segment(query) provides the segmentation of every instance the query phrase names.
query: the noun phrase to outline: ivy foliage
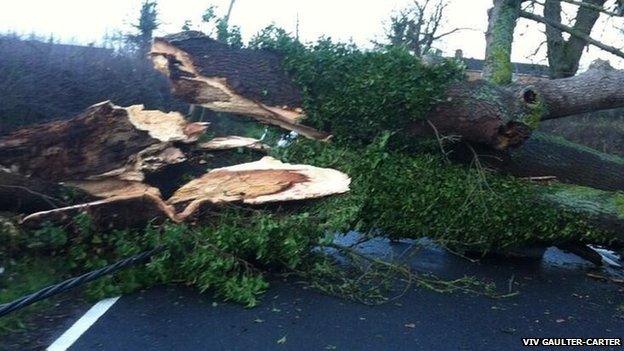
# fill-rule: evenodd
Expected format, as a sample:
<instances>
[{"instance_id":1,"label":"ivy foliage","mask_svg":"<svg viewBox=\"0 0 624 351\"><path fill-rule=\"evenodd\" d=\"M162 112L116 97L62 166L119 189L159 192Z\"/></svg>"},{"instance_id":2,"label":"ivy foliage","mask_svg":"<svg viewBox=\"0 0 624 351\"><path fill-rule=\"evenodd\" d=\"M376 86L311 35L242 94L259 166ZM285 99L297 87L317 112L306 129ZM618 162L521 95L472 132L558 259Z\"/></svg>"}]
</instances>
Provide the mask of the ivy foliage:
<instances>
[{"instance_id":1,"label":"ivy foliage","mask_svg":"<svg viewBox=\"0 0 624 351\"><path fill-rule=\"evenodd\" d=\"M306 140L299 140L288 148L279 150L277 155L286 161L340 169L352 177L351 192L341 196L344 207L353 208L351 222L355 224L354 229L376 236L385 236L394 239L430 237L443 245L457 250L485 253L495 251L501 252L541 243L550 245L568 241L605 242L609 240L606 234L591 227L584 217L569 211L554 208L546 202L539 201L544 192L540 186L513 178L492 173L479 168L450 164L438 153L423 152L416 154L388 146L392 134L384 133L371 144L361 149L356 149Z\"/></svg>"},{"instance_id":2,"label":"ivy foliage","mask_svg":"<svg viewBox=\"0 0 624 351\"><path fill-rule=\"evenodd\" d=\"M397 132L396 136L403 144L411 140L402 134L415 122L423 120L434 104L440 102L446 87L451 83L463 78L463 66L457 60L445 59L434 65L428 65L401 46L381 51L362 51L352 44L336 43L326 37L311 45L303 45L277 27L268 27L255 37L249 45L253 48L275 50L283 54L285 69L299 87L303 96L303 108L306 113L306 124L331 133L337 142L366 143L371 141L384 131Z\"/></svg>"}]
</instances>

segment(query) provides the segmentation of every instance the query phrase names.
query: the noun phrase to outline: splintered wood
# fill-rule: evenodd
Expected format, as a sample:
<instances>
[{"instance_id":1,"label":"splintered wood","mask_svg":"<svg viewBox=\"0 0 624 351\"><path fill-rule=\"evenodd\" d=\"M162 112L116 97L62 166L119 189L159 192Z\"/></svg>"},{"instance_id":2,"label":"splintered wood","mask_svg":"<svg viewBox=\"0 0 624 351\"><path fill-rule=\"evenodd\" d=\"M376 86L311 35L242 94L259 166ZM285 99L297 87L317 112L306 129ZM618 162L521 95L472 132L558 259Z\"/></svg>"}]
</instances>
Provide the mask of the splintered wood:
<instances>
[{"instance_id":1,"label":"splintered wood","mask_svg":"<svg viewBox=\"0 0 624 351\"><path fill-rule=\"evenodd\" d=\"M232 50L227 45L209 38L198 32L191 31L175 35L155 39L150 53L155 68L168 77L171 81L173 94L185 101L208 108L215 111L250 116L262 123L275 125L288 130L294 131L308 138L322 140L329 138L329 134L302 124L304 118L299 91L289 79L282 74L281 57L274 52L245 49Z\"/></svg>"},{"instance_id":2,"label":"splintered wood","mask_svg":"<svg viewBox=\"0 0 624 351\"><path fill-rule=\"evenodd\" d=\"M345 174L335 170L304 165L295 165L284 163L270 157L265 157L259 161L228 167L213 170L202 177L194 180L183 186L167 202L177 206L184 203L185 209L179 214L179 218L184 219L194 214L205 204L215 204L227 202L238 202L253 205L276 202L310 199L336 194L344 193L349 190L350 178Z\"/></svg>"}]
</instances>

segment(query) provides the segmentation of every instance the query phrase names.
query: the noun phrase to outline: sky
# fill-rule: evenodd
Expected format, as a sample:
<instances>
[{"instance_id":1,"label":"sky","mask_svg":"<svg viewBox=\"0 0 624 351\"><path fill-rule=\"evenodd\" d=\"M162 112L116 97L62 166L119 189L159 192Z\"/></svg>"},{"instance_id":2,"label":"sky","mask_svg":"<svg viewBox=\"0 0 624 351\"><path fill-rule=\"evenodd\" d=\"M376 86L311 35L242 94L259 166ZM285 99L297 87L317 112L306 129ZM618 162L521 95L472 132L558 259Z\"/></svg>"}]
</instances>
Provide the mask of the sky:
<instances>
[{"instance_id":1,"label":"sky","mask_svg":"<svg viewBox=\"0 0 624 351\"><path fill-rule=\"evenodd\" d=\"M384 24L392 13L410 4L411 0L236 0L230 22L241 27L245 39L272 23L294 32L298 16L300 37L305 41L312 41L323 35L342 41L353 41L363 47L372 47L371 40L380 40L383 36ZM130 30L143 0L0 0L0 32L13 31L23 34L34 33L47 37L51 35L63 42L87 43L100 41L104 34ZM484 33L487 27L487 9L491 7L493 0L450 0L443 31L458 27L469 28L444 39L438 46L447 55L453 55L456 49L461 49L466 57L482 58L485 50ZM158 8L162 24L156 34L160 35L179 31L186 19L200 24L201 13L211 4L216 5L218 14L222 15L227 9L230 0L158 0ZM544 40L544 26L522 19L517 25L512 58L515 62L529 62L546 64L544 44L535 56L535 51ZM592 36L617 47L624 47L624 34L615 28L624 28L622 19L608 19L604 15L595 27ZM581 66L586 68L589 63L598 58L610 60L615 67L624 68L624 60L595 48L590 48L583 56Z\"/></svg>"}]
</instances>

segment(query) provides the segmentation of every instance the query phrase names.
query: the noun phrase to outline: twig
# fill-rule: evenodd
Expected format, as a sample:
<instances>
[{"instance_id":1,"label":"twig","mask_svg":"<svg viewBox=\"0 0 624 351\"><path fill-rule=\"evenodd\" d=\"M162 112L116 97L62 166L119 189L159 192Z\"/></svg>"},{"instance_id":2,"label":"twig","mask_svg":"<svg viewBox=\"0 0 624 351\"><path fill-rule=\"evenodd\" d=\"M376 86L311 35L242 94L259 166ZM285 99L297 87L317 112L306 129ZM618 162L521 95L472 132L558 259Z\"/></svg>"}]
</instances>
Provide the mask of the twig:
<instances>
[{"instance_id":1,"label":"twig","mask_svg":"<svg viewBox=\"0 0 624 351\"><path fill-rule=\"evenodd\" d=\"M61 204L65 204L65 202L50 196L34 191L28 188L23 186L5 185L0 185L0 187L4 188L8 188L17 189L23 190L33 195L37 196L41 198L47 203L54 208L58 208L58 205L51 200L57 201Z\"/></svg>"}]
</instances>

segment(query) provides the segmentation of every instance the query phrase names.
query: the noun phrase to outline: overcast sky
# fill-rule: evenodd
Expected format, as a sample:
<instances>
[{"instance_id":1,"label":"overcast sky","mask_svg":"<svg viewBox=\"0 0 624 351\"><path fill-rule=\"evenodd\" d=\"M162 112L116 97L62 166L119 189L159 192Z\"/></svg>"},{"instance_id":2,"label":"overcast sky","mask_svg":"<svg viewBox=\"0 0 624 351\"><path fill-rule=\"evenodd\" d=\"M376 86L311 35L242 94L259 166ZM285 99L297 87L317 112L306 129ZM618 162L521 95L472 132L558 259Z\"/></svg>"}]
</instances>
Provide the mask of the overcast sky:
<instances>
[{"instance_id":1,"label":"overcast sky","mask_svg":"<svg viewBox=\"0 0 624 351\"><path fill-rule=\"evenodd\" d=\"M230 22L241 27L245 39L267 25L273 23L294 32L297 14L300 20L300 37L307 41L314 40L324 34L341 41L354 40L359 46L370 47L370 40L380 39L383 33L383 24L392 12L409 4L411 0L237 0ZM0 0L0 31L15 31L22 34L32 32L47 36L53 34L57 39L82 43L97 42L107 33L129 29L129 25L137 16L142 0ZM451 0L447 13L447 22L444 29L459 27L472 28L446 38L439 46L447 55L452 55L456 49L462 49L465 56L482 58L485 46L484 33L487 26L487 11L493 0ZM229 0L158 0L158 7L162 24L157 34L178 32L186 19L199 24L201 14L211 4L217 5L220 14L226 11ZM529 57L544 39L543 26L522 20L517 27L512 59L519 62L545 63L545 47L534 57ZM624 46L624 34L615 28L622 28L622 19L607 20L605 15L594 29L593 36L618 47ZM609 59L616 67L624 67L624 62L612 55L593 48L584 55L582 65L586 65L597 58Z\"/></svg>"}]
</instances>

